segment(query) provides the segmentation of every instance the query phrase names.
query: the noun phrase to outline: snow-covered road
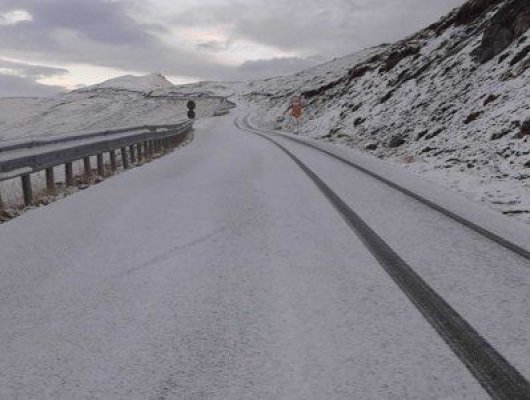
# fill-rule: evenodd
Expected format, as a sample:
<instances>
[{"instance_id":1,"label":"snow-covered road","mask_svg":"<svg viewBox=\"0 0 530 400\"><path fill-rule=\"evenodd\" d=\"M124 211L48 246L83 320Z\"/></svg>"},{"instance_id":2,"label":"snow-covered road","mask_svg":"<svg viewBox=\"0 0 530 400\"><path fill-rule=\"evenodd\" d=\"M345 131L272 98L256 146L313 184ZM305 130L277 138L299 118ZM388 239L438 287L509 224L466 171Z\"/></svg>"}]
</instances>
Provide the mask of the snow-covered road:
<instances>
[{"instance_id":1,"label":"snow-covered road","mask_svg":"<svg viewBox=\"0 0 530 400\"><path fill-rule=\"evenodd\" d=\"M316 399L488 399L487 393L377 262L307 175L272 143L234 127L232 116L198 121L192 145L39 210L34 210L0 227L0 399ZM371 225L413 268L526 377L530 376L529 262L318 151L283 140L282 144L298 156Z\"/></svg>"}]
</instances>

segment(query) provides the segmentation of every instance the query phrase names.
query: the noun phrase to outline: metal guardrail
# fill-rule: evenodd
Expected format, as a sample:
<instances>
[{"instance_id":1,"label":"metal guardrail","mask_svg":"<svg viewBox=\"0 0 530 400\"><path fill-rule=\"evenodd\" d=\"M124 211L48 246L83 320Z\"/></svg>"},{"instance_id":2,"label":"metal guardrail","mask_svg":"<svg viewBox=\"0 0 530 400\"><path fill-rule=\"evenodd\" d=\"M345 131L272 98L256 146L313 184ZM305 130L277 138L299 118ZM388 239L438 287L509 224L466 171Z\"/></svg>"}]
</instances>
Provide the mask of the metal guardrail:
<instances>
[{"instance_id":1,"label":"metal guardrail","mask_svg":"<svg viewBox=\"0 0 530 400\"><path fill-rule=\"evenodd\" d=\"M136 127L130 127L114 129L103 131L88 132L71 134L67 133L55 136L26 139L11 139L3 141L0 141L0 154L5 151L13 150L21 148L28 148L51 144L60 143L83 139L87 139L99 136L107 136L124 133L146 130L150 131L162 129L170 130L180 128L184 123L179 124L157 125L147 125Z\"/></svg>"},{"instance_id":2,"label":"metal guardrail","mask_svg":"<svg viewBox=\"0 0 530 400\"><path fill-rule=\"evenodd\" d=\"M179 124L167 125L151 125L64 136L25 140L0 144L0 181L21 177L25 204L29 205L33 202L30 174L45 170L48 192L55 192L54 167L65 164L66 185L73 186L73 173L72 162L79 160L84 160L85 175L92 176L92 171L90 161L90 156L97 156L97 169L99 175L104 175L103 154L109 152L112 171L116 170L116 150L120 149L124 168L128 168L131 162L141 161L150 157L156 152L168 151L177 145L193 127L193 121L187 121Z\"/></svg>"}]
</instances>

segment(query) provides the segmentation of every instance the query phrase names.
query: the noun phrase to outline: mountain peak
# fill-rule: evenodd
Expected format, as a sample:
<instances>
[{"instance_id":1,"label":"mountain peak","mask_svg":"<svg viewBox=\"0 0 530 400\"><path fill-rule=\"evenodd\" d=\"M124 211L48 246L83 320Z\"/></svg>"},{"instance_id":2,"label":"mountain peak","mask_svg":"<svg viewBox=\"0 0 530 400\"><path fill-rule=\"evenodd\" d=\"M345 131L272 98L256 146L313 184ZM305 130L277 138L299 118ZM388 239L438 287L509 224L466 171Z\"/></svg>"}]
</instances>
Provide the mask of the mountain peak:
<instances>
[{"instance_id":1,"label":"mountain peak","mask_svg":"<svg viewBox=\"0 0 530 400\"><path fill-rule=\"evenodd\" d=\"M113 89L137 92L148 92L161 89L172 89L174 86L165 76L160 73L153 73L141 76L131 75L126 75L108 80L101 83L80 89L80 91L85 91L103 89Z\"/></svg>"}]
</instances>

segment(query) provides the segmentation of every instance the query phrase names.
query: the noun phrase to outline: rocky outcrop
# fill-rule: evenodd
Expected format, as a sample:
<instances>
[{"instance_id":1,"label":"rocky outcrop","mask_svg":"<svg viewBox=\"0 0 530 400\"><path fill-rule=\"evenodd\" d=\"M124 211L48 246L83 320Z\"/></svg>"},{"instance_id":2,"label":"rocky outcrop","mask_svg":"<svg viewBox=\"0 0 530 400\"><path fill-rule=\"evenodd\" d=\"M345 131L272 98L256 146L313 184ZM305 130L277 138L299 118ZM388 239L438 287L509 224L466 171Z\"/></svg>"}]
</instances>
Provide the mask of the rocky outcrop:
<instances>
[{"instance_id":1,"label":"rocky outcrop","mask_svg":"<svg viewBox=\"0 0 530 400\"><path fill-rule=\"evenodd\" d=\"M388 72L390 71L405 58L415 55L419 53L421 48L421 45L417 43L409 43L405 46L397 49L391 52L387 57L381 68L382 72Z\"/></svg>"},{"instance_id":2,"label":"rocky outcrop","mask_svg":"<svg viewBox=\"0 0 530 400\"><path fill-rule=\"evenodd\" d=\"M469 25L482 16L494 6L500 3L503 0L473 0L464 4L457 12L454 18L454 23L457 25Z\"/></svg>"},{"instance_id":3,"label":"rocky outcrop","mask_svg":"<svg viewBox=\"0 0 530 400\"><path fill-rule=\"evenodd\" d=\"M529 136L530 136L530 118L529 118L521 124L520 130L517 136L519 138L523 138Z\"/></svg>"},{"instance_id":4,"label":"rocky outcrop","mask_svg":"<svg viewBox=\"0 0 530 400\"><path fill-rule=\"evenodd\" d=\"M504 51L530 28L530 1L526 0L508 0L496 13L491 20L483 35L481 44L475 53L476 59L481 63L487 62Z\"/></svg>"},{"instance_id":5,"label":"rocky outcrop","mask_svg":"<svg viewBox=\"0 0 530 400\"><path fill-rule=\"evenodd\" d=\"M396 148L401 146L406 143L405 139L400 135L394 135L389 141L387 146L390 148Z\"/></svg>"}]
</instances>

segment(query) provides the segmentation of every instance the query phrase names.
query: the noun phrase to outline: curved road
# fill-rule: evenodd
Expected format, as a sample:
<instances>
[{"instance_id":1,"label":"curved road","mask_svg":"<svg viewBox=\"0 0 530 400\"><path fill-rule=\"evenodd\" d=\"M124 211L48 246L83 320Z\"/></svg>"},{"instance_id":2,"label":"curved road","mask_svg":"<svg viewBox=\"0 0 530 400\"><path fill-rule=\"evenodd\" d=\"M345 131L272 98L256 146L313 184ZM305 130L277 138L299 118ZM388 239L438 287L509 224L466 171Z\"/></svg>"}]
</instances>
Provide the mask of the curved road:
<instances>
[{"instance_id":1,"label":"curved road","mask_svg":"<svg viewBox=\"0 0 530 400\"><path fill-rule=\"evenodd\" d=\"M39 210L34 210L0 228L0 399L380 399L486 399L491 397L392 279L305 172L272 143L256 135L236 129L231 116L198 121L192 145ZM528 261L323 153L286 140L276 139L307 165L523 376L530 377L530 313Z\"/></svg>"}]
</instances>

